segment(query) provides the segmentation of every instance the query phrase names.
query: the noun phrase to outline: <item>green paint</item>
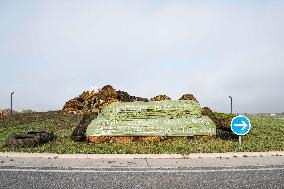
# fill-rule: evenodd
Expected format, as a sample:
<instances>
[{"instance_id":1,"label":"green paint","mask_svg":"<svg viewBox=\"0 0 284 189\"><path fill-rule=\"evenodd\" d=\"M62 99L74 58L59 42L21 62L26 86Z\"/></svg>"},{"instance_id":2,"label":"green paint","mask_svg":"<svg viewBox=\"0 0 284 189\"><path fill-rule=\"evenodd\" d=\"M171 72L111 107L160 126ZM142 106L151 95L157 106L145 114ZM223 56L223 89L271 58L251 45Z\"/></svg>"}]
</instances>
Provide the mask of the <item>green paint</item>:
<instances>
[{"instance_id":1,"label":"green paint","mask_svg":"<svg viewBox=\"0 0 284 189\"><path fill-rule=\"evenodd\" d=\"M194 101L187 101L183 100L181 101L135 102L123 103L113 103L105 108L98 116L96 119L91 122L87 129L86 135L89 136L181 136L204 135L216 135L216 127L214 123L210 118L201 115L201 109L198 103Z\"/></svg>"}]
</instances>

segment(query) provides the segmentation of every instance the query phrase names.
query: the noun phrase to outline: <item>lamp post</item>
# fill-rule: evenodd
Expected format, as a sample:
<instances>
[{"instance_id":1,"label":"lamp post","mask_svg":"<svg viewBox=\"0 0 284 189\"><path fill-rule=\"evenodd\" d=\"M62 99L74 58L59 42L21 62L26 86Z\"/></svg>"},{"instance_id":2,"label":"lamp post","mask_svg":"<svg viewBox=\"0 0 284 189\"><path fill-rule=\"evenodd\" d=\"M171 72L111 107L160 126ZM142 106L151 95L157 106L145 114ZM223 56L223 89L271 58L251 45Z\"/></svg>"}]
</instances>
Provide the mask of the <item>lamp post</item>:
<instances>
[{"instance_id":1,"label":"lamp post","mask_svg":"<svg viewBox=\"0 0 284 189\"><path fill-rule=\"evenodd\" d=\"M229 97L231 101L231 115L232 113L232 97L230 95Z\"/></svg>"},{"instance_id":2,"label":"lamp post","mask_svg":"<svg viewBox=\"0 0 284 189\"><path fill-rule=\"evenodd\" d=\"M13 113L13 96L14 92L12 92L11 95L11 106L10 111L11 109L11 116Z\"/></svg>"}]
</instances>

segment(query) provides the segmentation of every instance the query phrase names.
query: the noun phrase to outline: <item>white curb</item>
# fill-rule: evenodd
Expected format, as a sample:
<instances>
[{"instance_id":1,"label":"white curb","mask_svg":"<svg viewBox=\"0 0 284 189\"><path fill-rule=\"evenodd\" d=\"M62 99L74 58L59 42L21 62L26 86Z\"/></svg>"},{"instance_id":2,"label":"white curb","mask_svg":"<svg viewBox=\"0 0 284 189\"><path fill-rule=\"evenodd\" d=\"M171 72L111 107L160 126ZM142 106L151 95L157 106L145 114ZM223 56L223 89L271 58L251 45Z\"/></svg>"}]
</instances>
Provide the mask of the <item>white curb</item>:
<instances>
[{"instance_id":1,"label":"white curb","mask_svg":"<svg viewBox=\"0 0 284 189\"><path fill-rule=\"evenodd\" d=\"M45 158L76 159L185 159L208 158L231 158L252 157L256 157L279 156L283 156L284 159L284 151L273 151L271 152L238 152L216 153L195 153L186 155L176 154L67 154L45 153L30 153L8 152L0 152L0 157L27 158Z\"/></svg>"}]
</instances>

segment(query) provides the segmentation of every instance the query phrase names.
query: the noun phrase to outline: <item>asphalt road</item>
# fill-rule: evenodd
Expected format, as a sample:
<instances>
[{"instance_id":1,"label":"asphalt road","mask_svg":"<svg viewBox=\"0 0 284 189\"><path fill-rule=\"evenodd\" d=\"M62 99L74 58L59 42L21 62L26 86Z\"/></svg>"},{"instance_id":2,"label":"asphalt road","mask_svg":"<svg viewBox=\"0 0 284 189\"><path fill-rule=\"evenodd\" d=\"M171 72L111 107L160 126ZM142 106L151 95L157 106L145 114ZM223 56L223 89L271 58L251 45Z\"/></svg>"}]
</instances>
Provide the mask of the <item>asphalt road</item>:
<instances>
[{"instance_id":1,"label":"asphalt road","mask_svg":"<svg viewBox=\"0 0 284 189\"><path fill-rule=\"evenodd\" d=\"M224 168L185 168L181 169L173 168L168 169L154 168L131 168L127 169L115 168L78 169L54 168L37 168L33 167L29 168L17 167L1 167L0 172L1 188L57 188L55 189L64 188L129 188L284 188L284 165L280 166L262 166L246 167Z\"/></svg>"},{"instance_id":2,"label":"asphalt road","mask_svg":"<svg viewBox=\"0 0 284 189\"><path fill-rule=\"evenodd\" d=\"M2 153L0 156L0 188L22 188L26 189L33 188L53 188L57 189L62 188L120 188L191 188L249 188L284 188L284 157L282 153L275 153L271 155L251 154L221 155L215 156L211 154L207 155L201 155L186 157L160 155L156 156L152 155L147 157L144 155L140 156L114 155L102 155L87 156L81 155L27 154Z\"/></svg>"}]
</instances>

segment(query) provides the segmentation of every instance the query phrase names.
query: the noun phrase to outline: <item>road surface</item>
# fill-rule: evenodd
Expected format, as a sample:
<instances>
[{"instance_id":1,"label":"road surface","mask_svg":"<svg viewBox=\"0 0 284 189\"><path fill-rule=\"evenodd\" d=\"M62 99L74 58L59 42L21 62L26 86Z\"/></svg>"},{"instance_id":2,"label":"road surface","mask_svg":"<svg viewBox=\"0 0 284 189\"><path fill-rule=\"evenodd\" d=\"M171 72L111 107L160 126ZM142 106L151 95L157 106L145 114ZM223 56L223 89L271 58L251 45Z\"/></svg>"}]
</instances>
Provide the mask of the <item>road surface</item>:
<instances>
[{"instance_id":1,"label":"road surface","mask_svg":"<svg viewBox=\"0 0 284 189\"><path fill-rule=\"evenodd\" d=\"M55 189L64 188L284 188L284 158L281 156L277 157L254 157L232 158L205 158L183 159L114 159L110 158L104 159L78 159L42 158L0 157L1 164L0 171L1 188L57 188Z\"/></svg>"}]
</instances>

